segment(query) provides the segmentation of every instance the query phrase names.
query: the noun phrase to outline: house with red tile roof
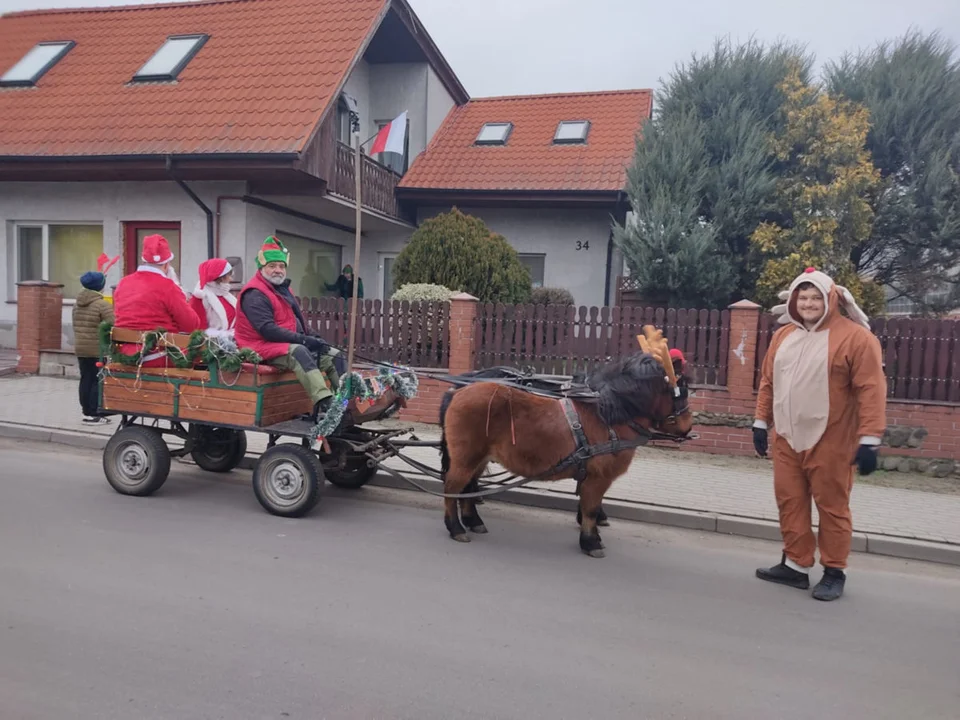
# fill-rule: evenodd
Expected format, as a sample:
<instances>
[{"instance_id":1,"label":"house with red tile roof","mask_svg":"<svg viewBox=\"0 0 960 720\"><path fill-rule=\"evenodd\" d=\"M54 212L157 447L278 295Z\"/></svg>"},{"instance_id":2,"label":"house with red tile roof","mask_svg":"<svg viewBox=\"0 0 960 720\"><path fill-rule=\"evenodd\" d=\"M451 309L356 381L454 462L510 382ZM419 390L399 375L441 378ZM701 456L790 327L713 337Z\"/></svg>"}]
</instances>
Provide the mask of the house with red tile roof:
<instances>
[{"instance_id":1,"label":"house with red tile roof","mask_svg":"<svg viewBox=\"0 0 960 720\"><path fill-rule=\"evenodd\" d=\"M108 287L136 268L142 237L160 231L170 240L184 287L193 288L199 264L211 254L229 258L247 279L256 250L269 233L283 238L292 250L291 275L298 293L322 295L353 256L355 225L355 136L351 126L351 109L358 118L361 143L376 134L380 126L407 112L407 131L403 154L362 155L363 263L375 275L378 248L401 246L415 227L398 203L393 190L412 159L422 152L452 108L465 103L469 96L405 0L202 0L198 2L11 13L0 17L0 233L4 233L0 274L0 345L12 345L17 281L42 278L64 283L66 342L70 344L70 302L79 290L79 274L95 267L99 253L123 256L108 276Z\"/></svg>"},{"instance_id":2,"label":"house with red tile roof","mask_svg":"<svg viewBox=\"0 0 960 720\"><path fill-rule=\"evenodd\" d=\"M201 0L150 5L18 12L0 16L0 290L0 346L14 344L16 282L41 278L63 283L65 344L71 345L70 310L83 272L94 268L100 252L123 258L108 273L108 288L135 269L143 237L158 231L170 240L184 287L193 288L199 263L213 255L230 259L241 281L249 278L255 253L266 235L280 236L292 250L290 274L299 295L324 295L354 250L356 145L360 142L363 251L359 271L370 297L386 297L392 290L392 262L420 220L454 205L480 216L515 245L538 281L571 288L579 302L604 304L621 263L610 241L611 220L627 212L622 190L637 131L651 112L649 91L472 100L405 0ZM403 151L369 156L370 142L380 128L406 112Z\"/></svg>"},{"instance_id":3,"label":"house with red tile roof","mask_svg":"<svg viewBox=\"0 0 960 720\"><path fill-rule=\"evenodd\" d=\"M652 92L645 90L474 99L453 109L441 128L398 185L397 195L401 203L416 209L418 221L454 207L483 219L492 230L501 234L518 250L536 285L569 288L579 304L612 305L613 284L623 268L623 258L613 244L612 221L623 223L629 207L624 193L627 166L632 159L638 133L652 111Z\"/></svg>"}]
</instances>

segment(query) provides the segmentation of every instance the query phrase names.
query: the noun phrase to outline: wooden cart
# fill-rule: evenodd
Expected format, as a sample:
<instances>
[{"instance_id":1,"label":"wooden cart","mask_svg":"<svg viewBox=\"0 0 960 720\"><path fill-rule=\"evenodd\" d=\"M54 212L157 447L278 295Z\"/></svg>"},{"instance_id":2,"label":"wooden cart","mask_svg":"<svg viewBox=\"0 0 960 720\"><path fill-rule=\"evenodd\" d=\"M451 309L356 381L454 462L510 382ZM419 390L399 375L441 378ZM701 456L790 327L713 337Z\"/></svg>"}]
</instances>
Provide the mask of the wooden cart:
<instances>
[{"instance_id":1,"label":"wooden cart","mask_svg":"<svg viewBox=\"0 0 960 720\"><path fill-rule=\"evenodd\" d=\"M138 367L117 363L105 364L100 381L100 407L104 414L121 416L121 422L102 453L107 480L118 493L145 497L157 491L166 481L173 457L191 456L198 466L210 472L227 472L237 467L246 454L248 432L266 433L269 445L254 467L253 486L257 499L268 512L292 518L307 513L319 501L325 479L338 486L353 489L363 486L376 472L377 462L371 458L392 454L382 449L408 430L388 431L360 427L365 423L387 417L404 405L404 399L390 387L373 403L351 400L338 431L314 449L312 421L303 418L313 410L311 401L294 374L263 365L243 365L239 371L224 371L215 364L187 369ZM116 344L141 342L143 332L114 327L110 340ZM158 350L171 345L186 351L190 336L167 333L162 337ZM184 441L182 447L171 448L165 439L172 436Z\"/></svg>"}]
</instances>

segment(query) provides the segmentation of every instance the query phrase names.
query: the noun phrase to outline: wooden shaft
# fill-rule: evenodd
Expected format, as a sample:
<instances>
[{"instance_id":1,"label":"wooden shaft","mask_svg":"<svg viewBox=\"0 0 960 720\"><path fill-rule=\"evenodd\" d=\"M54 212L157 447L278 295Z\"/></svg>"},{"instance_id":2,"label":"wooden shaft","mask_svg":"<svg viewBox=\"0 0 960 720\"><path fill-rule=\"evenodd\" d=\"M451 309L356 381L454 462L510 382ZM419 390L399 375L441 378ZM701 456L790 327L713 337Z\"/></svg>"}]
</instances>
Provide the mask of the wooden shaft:
<instances>
[{"instance_id":1,"label":"wooden shaft","mask_svg":"<svg viewBox=\"0 0 960 720\"><path fill-rule=\"evenodd\" d=\"M355 234L355 246L353 270L353 289L350 307L349 319L349 330L347 372L351 372L353 368L358 300L360 256L361 242L361 219L362 215L361 192L361 149L359 139L359 129L354 133L358 143L355 149L355 201L356 205Z\"/></svg>"}]
</instances>

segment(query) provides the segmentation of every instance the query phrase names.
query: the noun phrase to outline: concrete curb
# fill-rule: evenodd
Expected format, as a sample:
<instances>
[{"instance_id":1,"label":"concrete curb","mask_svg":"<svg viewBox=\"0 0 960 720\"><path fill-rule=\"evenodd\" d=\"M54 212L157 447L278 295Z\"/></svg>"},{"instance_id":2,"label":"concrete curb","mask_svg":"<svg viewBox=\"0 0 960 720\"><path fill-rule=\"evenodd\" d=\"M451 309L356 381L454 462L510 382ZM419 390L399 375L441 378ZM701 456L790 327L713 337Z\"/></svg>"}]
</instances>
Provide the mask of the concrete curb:
<instances>
[{"instance_id":1,"label":"concrete curb","mask_svg":"<svg viewBox=\"0 0 960 720\"><path fill-rule=\"evenodd\" d=\"M780 541L779 524L766 520L605 499L603 507L610 518L774 541ZM873 533L854 532L852 551L960 566L960 545L927 541ZM55 443L88 449L103 450L109 438L101 435L0 422L0 437ZM573 495L545 490L532 490L520 488L488 500L546 509L558 510L574 513L577 508L577 499ZM387 474L378 474L369 482L371 486L416 491L413 487ZM417 483L432 490L442 491L442 484L434 479L417 475ZM251 453L240 464L239 468L252 470L259 456Z\"/></svg>"}]
</instances>

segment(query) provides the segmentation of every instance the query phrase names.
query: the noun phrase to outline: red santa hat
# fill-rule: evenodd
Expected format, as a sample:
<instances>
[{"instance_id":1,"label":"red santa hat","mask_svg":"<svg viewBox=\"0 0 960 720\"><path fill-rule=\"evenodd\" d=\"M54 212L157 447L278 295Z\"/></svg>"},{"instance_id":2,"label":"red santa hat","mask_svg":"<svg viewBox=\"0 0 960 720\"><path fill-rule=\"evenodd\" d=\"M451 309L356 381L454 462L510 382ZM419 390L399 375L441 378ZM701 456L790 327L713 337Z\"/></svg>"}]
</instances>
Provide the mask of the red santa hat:
<instances>
[{"instance_id":1,"label":"red santa hat","mask_svg":"<svg viewBox=\"0 0 960 720\"><path fill-rule=\"evenodd\" d=\"M679 360L681 364L681 370L685 368L686 364L685 356L681 350L677 348L672 348L669 353L671 361L675 361Z\"/></svg>"},{"instance_id":2,"label":"red santa hat","mask_svg":"<svg viewBox=\"0 0 960 720\"><path fill-rule=\"evenodd\" d=\"M205 286L210 282L214 281L232 271L232 267L230 263L224 259L219 258L215 258L202 262L199 267L199 283L201 287Z\"/></svg>"},{"instance_id":3,"label":"red santa hat","mask_svg":"<svg viewBox=\"0 0 960 720\"><path fill-rule=\"evenodd\" d=\"M143 243L143 250L141 258L144 263L157 265L161 265L172 261L174 256L169 247L167 240L161 235L156 234L145 237Z\"/></svg>"}]
</instances>

